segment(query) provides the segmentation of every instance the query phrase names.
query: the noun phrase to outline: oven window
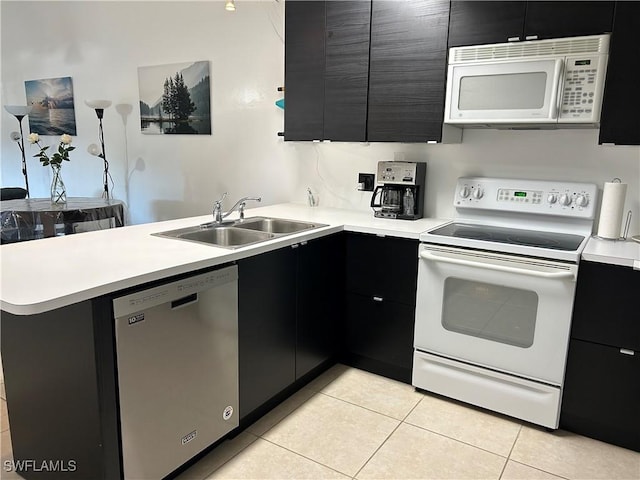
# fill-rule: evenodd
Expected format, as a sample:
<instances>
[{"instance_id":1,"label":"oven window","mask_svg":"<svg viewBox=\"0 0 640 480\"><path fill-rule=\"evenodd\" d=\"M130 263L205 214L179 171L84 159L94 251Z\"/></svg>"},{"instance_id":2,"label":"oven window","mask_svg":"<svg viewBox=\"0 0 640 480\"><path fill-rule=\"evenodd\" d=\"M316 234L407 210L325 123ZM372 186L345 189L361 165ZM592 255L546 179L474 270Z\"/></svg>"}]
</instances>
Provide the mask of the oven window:
<instances>
[{"instance_id":1,"label":"oven window","mask_svg":"<svg viewBox=\"0 0 640 480\"><path fill-rule=\"evenodd\" d=\"M445 279L442 318L442 325L447 330L463 334L520 347L527 348L533 344L538 302L538 296L535 292L503 286L468 280L452 277Z\"/></svg>"}]
</instances>

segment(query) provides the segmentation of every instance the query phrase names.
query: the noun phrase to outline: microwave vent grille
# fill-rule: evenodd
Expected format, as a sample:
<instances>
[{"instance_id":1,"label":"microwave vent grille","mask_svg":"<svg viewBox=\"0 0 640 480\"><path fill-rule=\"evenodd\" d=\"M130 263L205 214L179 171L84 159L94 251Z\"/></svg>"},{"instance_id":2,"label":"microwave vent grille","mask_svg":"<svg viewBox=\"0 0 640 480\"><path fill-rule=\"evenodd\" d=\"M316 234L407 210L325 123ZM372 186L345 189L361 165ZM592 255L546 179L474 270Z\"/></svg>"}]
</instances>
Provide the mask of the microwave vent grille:
<instances>
[{"instance_id":1,"label":"microwave vent grille","mask_svg":"<svg viewBox=\"0 0 640 480\"><path fill-rule=\"evenodd\" d=\"M577 37L547 40L519 42L452 48L449 63L463 63L480 61L501 60L571 55L576 54L607 54L609 47L609 35Z\"/></svg>"}]
</instances>

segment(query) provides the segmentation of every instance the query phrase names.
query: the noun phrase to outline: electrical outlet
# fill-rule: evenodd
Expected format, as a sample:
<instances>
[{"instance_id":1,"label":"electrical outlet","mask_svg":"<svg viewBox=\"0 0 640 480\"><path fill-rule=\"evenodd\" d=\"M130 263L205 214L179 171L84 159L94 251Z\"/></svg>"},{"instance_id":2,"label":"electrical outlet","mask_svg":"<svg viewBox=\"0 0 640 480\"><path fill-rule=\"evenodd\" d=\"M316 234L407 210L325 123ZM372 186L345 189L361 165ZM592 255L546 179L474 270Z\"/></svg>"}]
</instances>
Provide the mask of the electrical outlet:
<instances>
[{"instance_id":1,"label":"electrical outlet","mask_svg":"<svg viewBox=\"0 0 640 480\"><path fill-rule=\"evenodd\" d=\"M375 174L359 173L358 178L358 182L360 186L357 190L364 191L373 191L374 189Z\"/></svg>"}]
</instances>

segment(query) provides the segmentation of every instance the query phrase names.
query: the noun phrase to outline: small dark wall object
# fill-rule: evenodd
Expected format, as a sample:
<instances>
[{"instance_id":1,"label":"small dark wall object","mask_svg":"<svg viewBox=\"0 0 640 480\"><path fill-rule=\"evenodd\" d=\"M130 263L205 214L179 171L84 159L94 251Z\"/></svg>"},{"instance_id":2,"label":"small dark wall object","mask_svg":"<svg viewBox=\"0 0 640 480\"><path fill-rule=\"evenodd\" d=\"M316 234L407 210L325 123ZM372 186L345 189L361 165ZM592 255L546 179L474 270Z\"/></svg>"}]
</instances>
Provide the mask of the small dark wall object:
<instances>
[{"instance_id":1,"label":"small dark wall object","mask_svg":"<svg viewBox=\"0 0 640 480\"><path fill-rule=\"evenodd\" d=\"M27 190L21 187L2 187L0 190L0 200L4 201L6 200L21 199L25 199L27 195Z\"/></svg>"},{"instance_id":2,"label":"small dark wall object","mask_svg":"<svg viewBox=\"0 0 640 480\"><path fill-rule=\"evenodd\" d=\"M363 184L363 188L359 188L359 190L364 191L372 191L374 190L374 186L375 174L373 174L359 173L358 178L358 182L359 184Z\"/></svg>"}]
</instances>

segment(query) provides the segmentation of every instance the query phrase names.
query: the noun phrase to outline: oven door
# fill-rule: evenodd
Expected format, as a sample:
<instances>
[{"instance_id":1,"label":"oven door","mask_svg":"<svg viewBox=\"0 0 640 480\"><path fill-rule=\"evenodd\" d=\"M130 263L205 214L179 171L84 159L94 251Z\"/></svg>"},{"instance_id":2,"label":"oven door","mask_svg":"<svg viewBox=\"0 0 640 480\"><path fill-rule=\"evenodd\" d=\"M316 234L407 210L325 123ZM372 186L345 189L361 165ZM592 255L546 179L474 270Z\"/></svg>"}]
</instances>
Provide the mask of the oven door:
<instances>
[{"instance_id":1,"label":"oven door","mask_svg":"<svg viewBox=\"0 0 640 480\"><path fill-rule=\"evenodd\" d=\"M415 334L415 346L417 350L560 387L563 380L578 265L523 257L421 244L419 252L419 266Z\"/></svg>"}]
</instances>

